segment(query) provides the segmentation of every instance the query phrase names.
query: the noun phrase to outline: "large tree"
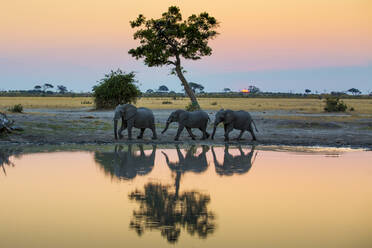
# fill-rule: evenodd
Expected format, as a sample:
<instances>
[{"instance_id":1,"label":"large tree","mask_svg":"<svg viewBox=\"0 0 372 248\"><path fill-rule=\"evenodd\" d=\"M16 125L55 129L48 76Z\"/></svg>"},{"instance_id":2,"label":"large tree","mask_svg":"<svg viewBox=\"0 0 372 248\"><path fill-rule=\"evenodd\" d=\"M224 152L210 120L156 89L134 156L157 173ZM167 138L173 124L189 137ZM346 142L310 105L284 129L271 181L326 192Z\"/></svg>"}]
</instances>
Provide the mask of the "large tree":
<instances>
[{"instance_id":1,"label":"large tree","mask_svg":"<svg viewBox=\"0 0 372 248\"><path fill-rule=\"evenodd\" d=\"M199 106L195 95L183 74L183 68L181 65L181 58L195 60L201 59L202 56L210 56L213 50L208 45L208 41L218 34L215 30L218 26L217 20L205 12L198 15L193 14L186 19L188 20L183 20L179 8L175 6L168 7L168 12L163 13L161 18L157 19L151 19L147 20L141 13L136 20L130 22L131 28L138 28L134 34L134 39L140 40L140 46L129 50L129 54L138 59L143 58L146 65L150 67L168 65L172 66L172 73L178 76L187 94L190 98L193 104Z\"/></svg>"}]
</instances>

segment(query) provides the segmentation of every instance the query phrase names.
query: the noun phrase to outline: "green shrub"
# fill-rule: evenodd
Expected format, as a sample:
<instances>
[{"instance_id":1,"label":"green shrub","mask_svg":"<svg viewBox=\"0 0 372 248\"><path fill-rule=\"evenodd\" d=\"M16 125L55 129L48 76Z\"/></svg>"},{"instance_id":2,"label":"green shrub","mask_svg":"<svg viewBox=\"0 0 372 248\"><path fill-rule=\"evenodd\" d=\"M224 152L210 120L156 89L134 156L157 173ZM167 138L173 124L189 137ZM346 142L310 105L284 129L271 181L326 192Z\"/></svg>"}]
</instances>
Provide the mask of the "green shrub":
<instances>
[{"instance_id":1,"label":"green shrub","mask_svg":"<svg viewBox=\"0 0 372 248\"><path fill-rule=\"evenodd\" d=\"M215 106L215 105L219 104L216 102L212 102L211 105Z\"/></svg>"},{"instance_id":2,"label":"green shrub","mask_svg":"<svg viewBox=\"0 0 372 248\"><path fill-rule=\"evenodd\" d=\"M21 104L17 104L7 110L11 111L9 112L18 113L22 113L23 111L23 106Z\"/></svg>"},{"instance_id":3,"label":"green shrub","mask_svg":"<svg viewBox=\"0 0 372 248\"><path fill-rule=\"evenodd\" d=\"M352 107L351 106L350 111L355 111L354 107Z\"/></svg>"},{"instance_id":4,"label":"green shrub","mask_svg":"<svg viewBox=\"0 0 372 248\"><path fill-rule=\"evenodd\" d=\"M163 101L162 104L172 104L172 102L170 101Z\"/></svg>"},{"instance_id":5,"label":"green shrub","mask_svg":"<svg viewBox=\"0 0 372 248\"><path fill-rule=\"evenodd\" d=\"M186 111L191 111L189 112L200 110L200 106L198 104L190 102L186 107L185 106Z\"/></svg>"},{"instance_id":6,"label":"green shrub","mask_svg":"<svg viewBox=\"0 0 372 248\"><path fill-rule=\"evenodd\" d=\"M137 99L141 94L140 90L138 88L135 84L136 83L134 71L127 74L118 69L117 71L112 71L108 74L106 74L104 78L99 81L99 84L93 87L93 95L95 103L97 109L108 108L113 108L119 104L131 103L135 103Z\"/></svg>"},{"instance_id":7,"label":"green shrub","mask_svg":"<svg viewBox=\"0 0 372 248\"><path fill-rule=\"evenodd\" d=\"M337 97L327 97L326 100L326 105L324 109L327 112L345 112L347 108L347 105Z\"/></svg>"}]
</instances>

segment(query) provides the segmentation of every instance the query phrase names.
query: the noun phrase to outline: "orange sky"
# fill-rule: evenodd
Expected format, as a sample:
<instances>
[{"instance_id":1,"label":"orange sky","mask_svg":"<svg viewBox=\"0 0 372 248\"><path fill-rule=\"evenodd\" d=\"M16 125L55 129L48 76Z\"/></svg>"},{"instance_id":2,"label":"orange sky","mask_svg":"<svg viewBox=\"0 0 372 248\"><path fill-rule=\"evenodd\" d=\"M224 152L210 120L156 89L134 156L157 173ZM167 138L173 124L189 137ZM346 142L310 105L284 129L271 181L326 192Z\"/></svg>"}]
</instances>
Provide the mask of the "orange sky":
<instances>
[{"instance_id":1,"label":"orange sky","mask_svg":"<svg viewBox=\"0 0 372 248\"><path fill-rule=\"evenodd\" d=\"M206 11L217 18L221 24L218 31L222 34L211 43L214 50L213 56L196 63L196 67L207 69L212 65L218 70L241 71L327 67L338 66L366 66L372 62L372 0L264 0L254 0L206 1L198 0L170 1L166 0L156 1L139 0L135 1L113 0L100 1L84 0L14 0L1 3L0 28L0 59L14 61L27 64L31 62L38 64L64 63L103 69L112 65L121 65L128 68L142 65L141 61L137 62L127 54L128 50L137 44L132 38L133 31L129 28L129 21L141 13L148 17L158 17L172 4L180 7L184 17L194 13Z\"/></svg>"}]
</instances>

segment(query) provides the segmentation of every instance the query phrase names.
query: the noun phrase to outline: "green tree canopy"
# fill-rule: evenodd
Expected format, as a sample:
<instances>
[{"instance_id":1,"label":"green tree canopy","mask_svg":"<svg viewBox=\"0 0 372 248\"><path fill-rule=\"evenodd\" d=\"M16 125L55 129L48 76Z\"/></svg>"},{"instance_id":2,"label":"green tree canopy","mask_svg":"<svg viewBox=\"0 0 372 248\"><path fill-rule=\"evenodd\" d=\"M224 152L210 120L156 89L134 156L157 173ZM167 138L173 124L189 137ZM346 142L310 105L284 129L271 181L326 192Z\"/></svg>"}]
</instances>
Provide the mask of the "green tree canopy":
<instances>
[{"instance_id":1,"label":"green tree canopy","mask_svg":"<svg viewBox=\"0 0 372 248\"><path fill-rule=\"evenodd\" d=\"M163 13L161 18L157 19L151 19L147 20L141 13L136 20L130 22L131 28L138 28L134 35L134 39L140 41L140 46L129 50L129 54L138 59L144 59L144 62L148 67L169 65L173 67L171 71L178 76L186 92L190 98L193 104L199 105L193 92L183 74L183 70L181 64L181 58L195 60L201 59L204 56L208 56L212 54L212 49L208 45L208 41L213 38L218 34L215 30L218 26L217 20L205 12L198 15L193 14L186 19L188 20L183 20L179 8L175 6L168 7L168 12Z\"/></svg>"},{"instance_id":2,"label":"green tree canopy","mask_svg":"<svg viewBox=\"0 0 372 248\"><path fill-rule=\"evenodd\" d=\"M125 73L119 69L116 71L112 71L108 74L106 74L104 78L99 81L99 84L93 87L93 95L95 102L97 108L112 108L120 104L136 102L136 99L142 94L135 84L136 83L135 76L134 72Z\"/></svg>"}]
</instances>

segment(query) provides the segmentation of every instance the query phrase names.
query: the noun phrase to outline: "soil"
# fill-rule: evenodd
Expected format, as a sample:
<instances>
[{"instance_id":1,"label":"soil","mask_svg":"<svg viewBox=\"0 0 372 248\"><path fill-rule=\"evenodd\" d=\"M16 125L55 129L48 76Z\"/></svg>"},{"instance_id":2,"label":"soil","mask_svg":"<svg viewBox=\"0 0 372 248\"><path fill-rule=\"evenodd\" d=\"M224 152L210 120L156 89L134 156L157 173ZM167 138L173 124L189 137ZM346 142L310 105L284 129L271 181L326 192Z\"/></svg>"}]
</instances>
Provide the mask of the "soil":
<instances>
[{"instance_id":1,"label":"soil","mask_svg":"<svg viewBox=\"0 0 372 248\"><path fill-rule=\"evenodd\" d=\"M124 143L169 144L176 143L225 144L222 125L218 128L214 140L200 140L201 132L197 129L192 132L199 138L193 142L185 129L181 135L179 142L173 141L177 130L177 123L173 123L165 134L161 134L167 119L172 110L154 110L158 136L158 140L151 140L151 131L146 129L143 141L135 139L127 141L127 131L123 132L124 138L118 141L114 140L113 125L113 111L92 111L88 109L31 109L22 114L8 114L9 119L14 120L17 126L23 128L25 131L13 131L13 133L0 135L0 146L4 146L24 144L91 144ZM234 140L239 134L238 129L230 133L230 143L238 143L244 145L256 144L261 145L319 146L363 148L372 149L372 115L350 121L342 121L343 116L349 116L344 114L339 115L331 114L299 114L294 112L278 111L270 112L250 112L260 132L256 133L258 141L253 142L248 131L243 136L244 140L238 141ZM213 122L216 111L206 111ZM332 116L338 117L341 121L327 121ZM306 121L306 117L318 117L317 120ZM137 137L139 130L134 128L133 138ZM212 133L213 125L212 121L208 128L208 132ZM299 120L293 120L287 116L295 116Z\"/></svg>"}]
</instances>

